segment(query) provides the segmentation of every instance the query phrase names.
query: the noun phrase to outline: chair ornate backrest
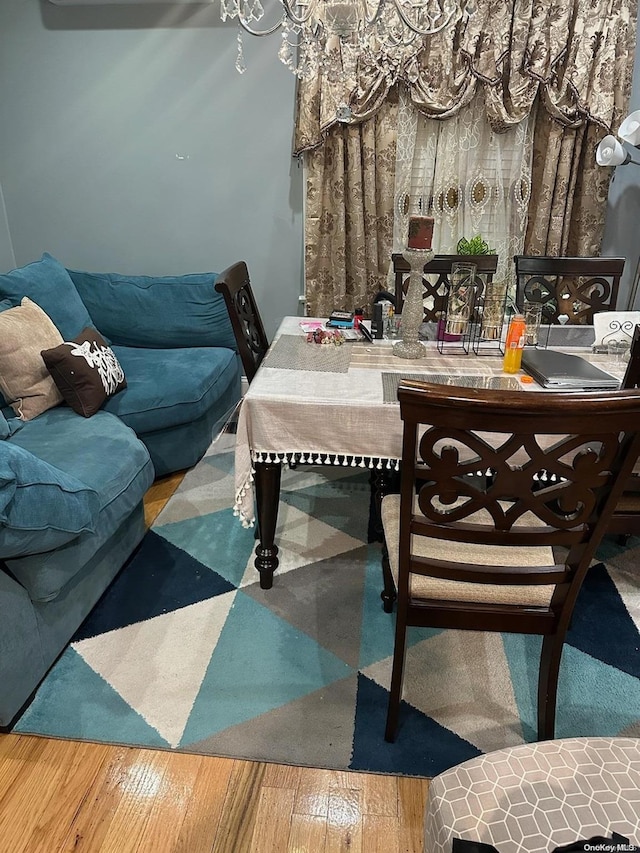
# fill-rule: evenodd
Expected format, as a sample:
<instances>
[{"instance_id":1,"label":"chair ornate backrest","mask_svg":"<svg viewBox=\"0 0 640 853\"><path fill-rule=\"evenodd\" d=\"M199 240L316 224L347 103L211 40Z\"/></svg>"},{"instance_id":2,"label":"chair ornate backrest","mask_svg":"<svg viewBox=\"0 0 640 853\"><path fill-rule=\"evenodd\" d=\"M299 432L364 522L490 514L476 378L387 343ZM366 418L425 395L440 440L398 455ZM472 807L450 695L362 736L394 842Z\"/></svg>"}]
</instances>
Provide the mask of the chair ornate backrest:
<instances>
[{"instance_id":1,"label":"chair ornate backrest","mask_svg":"<svg viewBox=\"0 0 640 853\"><path fill-rule=\"evenodd\" d=\"M620 280L625 264L625 258L601 257L560 257L515 255L514 259L516 278L516 302L521 311L525 300L542 303L543 307L543 323L558 324L560 316L567 316L569 324L593 324L593 314L602 311L615 310Z\"/></svg>"},{"instance_id":2,"label":"chair ornate backrest","mask_svg":"<svg viewBox=\"0 0 640 853\"><path fill-rule=\"evenodd\" d=\"M429 262L424 265L423 285L424 289L424 322L437 322L446 313L446 299L452 265L456 262L476 264L477 279L484 285L492 280L497 268L498 255L437 255ZM396 313L401 313L404 299L409 283L410 265L401 253L393 253L392 258L394 271L395 285Z\"/></svg>"},{"instance_id":3,"label":"chair ornate backrest","mask_svg":"<svg viewBox=\"0 0 640 853\"><path fill-rule=\"evenodd\" d=\"M229 315L245 374L250 384L269 347L269 344L251 286L247 265L243 260L230 266L217 276L215 290L223 295Z\"/></svg>"},{"instance_id":4,"label":"chair ornate backrest","mask_svg":"<svg viewBox=\"0 0 640 853\"><path fill-rule=\"evenodd\" d=\"M386 594L396 558L398 604L396 642L387 738L393 741L401 692L403 644L406 625L545 634L539 681L539 737L553 737L557 678L564 637L579 588L640 450L640 391L618 391L582 394L512 393L402 381L398 391L403 428L401 495L384 497L382 512L386 541L396 543L397 553L389 546L387 564L383 561ZM535 479L556 475L540 488L533 488Z\"/></svg>"}]
</instances>

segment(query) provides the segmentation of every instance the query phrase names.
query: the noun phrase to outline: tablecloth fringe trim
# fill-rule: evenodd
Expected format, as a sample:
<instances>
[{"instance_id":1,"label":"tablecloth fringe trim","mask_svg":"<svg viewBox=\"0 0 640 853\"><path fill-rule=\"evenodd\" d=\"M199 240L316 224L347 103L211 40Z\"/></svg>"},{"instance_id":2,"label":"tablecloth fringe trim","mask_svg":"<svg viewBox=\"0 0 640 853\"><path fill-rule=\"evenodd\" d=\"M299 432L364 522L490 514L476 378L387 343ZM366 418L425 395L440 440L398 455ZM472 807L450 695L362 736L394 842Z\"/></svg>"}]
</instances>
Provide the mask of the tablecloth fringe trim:
<instances>
[{"instance_id":1,"label":"tablecloth fringe trim","mask_svg":"<svg viewBox=\"0 0 640 853\"><path fill-rule=\"evenodd\" d=\"M396 458L372 457L348 454L305 452L299 451L276 453L270 452L252 451L252 462L271 463L278 463L292 465L304 464L315 465L330 465L346 467L355 467L381 470L383 469L399 471L401 460Z\"/></svg>"},{"instance_id":2,"label":"tablecloth fringe trim","mask_svg":"<svg viewBox=\"0 0 640 853\"><path fill-rule=\"evenodd\" d=\"M251 488L254 478L255 471L252 467L250 474L240 487L236 492L233 510L233 515L239 518L244 528L252 528L255 523L255 517L247 515L242 509L244 497Z\"/></svg>"}]
</instances>

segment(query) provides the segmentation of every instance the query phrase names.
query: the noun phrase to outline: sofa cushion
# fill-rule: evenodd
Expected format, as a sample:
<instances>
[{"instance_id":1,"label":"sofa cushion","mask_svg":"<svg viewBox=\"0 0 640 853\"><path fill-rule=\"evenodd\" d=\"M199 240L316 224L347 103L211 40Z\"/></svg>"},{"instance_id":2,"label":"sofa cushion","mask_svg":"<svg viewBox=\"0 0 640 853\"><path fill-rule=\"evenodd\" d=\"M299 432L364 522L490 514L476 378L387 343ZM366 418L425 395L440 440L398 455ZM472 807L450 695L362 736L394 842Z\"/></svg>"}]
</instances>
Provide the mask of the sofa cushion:
<instances>
[{"instance_id":1,"label":"sofa cushion","mask_svg":"<svg viewBox=\"0 0 640 853\"><path fill-rule=\"evenodd\" d=\"M83 531L93 531L100 506L99 498L96 491L72 475L61 470L9 440L0 442L0 557L7 558L29 553L46 551L58 547L74 538Z\"/></svg>"},{"instance_id":2,"label":"sofa cushion","mask_svg":"<svg viewBox=\"0 0 640 853\"><path fill-rule=\"evenodd\" d=\"M64 594L69 585L76 582L78 576L82 575L108 540L124 526L133 513L140 514L143 496L155 478L152 462L148 458L141 468L132 468L128 487L99 511L95 531L82 533L76 538L51 551L41 554L34 554L6 561L7 567L26 590L34 602L48 602Z\"/></svg>"},{"instance_id":3,"label":"sofa cushion","mask_svg":"<svg viewBox=\"0 0 640 853\"><path fill-rule=\"evenodd\" d=\"M51 319L64 339L71 340L86 327L94 324L67 271L63 265L49 254L45 253L40 260L0 276L0 299L8 301L14 306L19 305L24 296L28 297L42 308Z\"/></svg>"},{"instance_id":4,"label":"sofa cushion","mask_svg":"<svg viewBox=\"0 0 640 853\"><path fill-rule=\"evenodd\" d=\"M113 500L122 490L126 489L134 468L139 467L148 460L148 452L132 430L111 414L102 410L88 420L80 416L65 405L44 413L26 425L10 439L13 444L18 444L61 470L74 476L99 494L101 508Z\"/></svg>"},{"instance_id":5,"label":"sofa cushion","mask_svg":"<svg viewBox=\"0 0 640 853\"><path fill-rule=\"evenodd\" d=\"M107 398L122 390L127 384L123 370L115 355L96 329L87 328L71 342L65 342L54 348L42 351L41 356L63 398L74 411L85 417L90 417L98 411Z\"/></svg>"},{"instance_id":6,"label":"sofa cushion","mask_svg":"<svg viewBox=\"0 0 640 853\"><path fill-rule=\"evenodd\" d=\"M128 386L123 392L109 399L103 409L118 416L139 435L194 421L215 404L237 378L237 354L230 349L213 347L196 347L188 349L169 349L159 350L114 346L114 351L128 379Z\"/></svg>"},{"instance_id":7,"label":"sofa cushion","mask_svg":"<svg viewBox=\"0 0 640 853\"><path fill-rule=\"evenodd\" d=\"M40 356L41 349L58 346L63 341L60 333L44 311L28 298L24 297L20 305L0 313L0 388L5 398L21 419L28 420L48 409L61 403L63 399Z\"/></svg>"},{"instance_id":8,"label":"sofa cushion","mask_svg":"<svg viewBox=\"0 0 640 853\"><path fill-rule=\"evenodd\" d=\"M0 410L0 440L5 439L10 435L10 431L9 424L3 413Z\"/></svg>"},{"instance_id":9,"label":"sofa cushion","mask_svg":"<svg viewBox=\"0 0 640 853\"><path fill-rule=\"evenodd\" d=\"M113 344L162 348L201 346L237 347L223 297L213 289L218 273L207 273L160 277L127 275L112 273L95 273L67 270L97 327Z\"/></svg>"},{"instance_id":10,"label":"sofa cushion","mask_svg":"<svg viewBox=\"0 0 640 853\"><path fill-rule=\"evenodd\" d=\"M97 493L98 513L94 530L81 533L75 540L44 554L34 554L7 561L8 567L34 600L43 601L53 599L113 533L140 502L154 478L154 470L145 446L119 419L101 410L88 420L76 414L68 406L60 406L27 423L11 440L87 485Z\"/></svg>"}]
</instances>

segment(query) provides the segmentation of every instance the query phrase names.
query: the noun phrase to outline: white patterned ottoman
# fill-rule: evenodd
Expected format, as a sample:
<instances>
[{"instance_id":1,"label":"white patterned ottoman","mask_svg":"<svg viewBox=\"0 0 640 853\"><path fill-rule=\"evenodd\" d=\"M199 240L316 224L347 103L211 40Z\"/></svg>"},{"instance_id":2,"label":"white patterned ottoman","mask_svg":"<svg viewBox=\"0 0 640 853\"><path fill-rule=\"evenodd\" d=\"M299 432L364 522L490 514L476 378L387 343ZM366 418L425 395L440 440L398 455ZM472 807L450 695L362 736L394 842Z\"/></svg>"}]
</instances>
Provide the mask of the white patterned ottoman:
<instances>
[{"instance_id":1,"label":"white patterned ottoman","mask_svg":"<svg viewBox=\"0 0 640 853\"><path fill-rule=\"evenodd\" d=\"M620 737L597 737L553 740L498 750L463 763L435 777L430 784L425 821L425 853L451 853L453 837L492 844L501 853L547 853L557 846L596 836L610 837L614 831L628 839L631 844L640 844L640 739Z\"/></svg>"}]
</instances>

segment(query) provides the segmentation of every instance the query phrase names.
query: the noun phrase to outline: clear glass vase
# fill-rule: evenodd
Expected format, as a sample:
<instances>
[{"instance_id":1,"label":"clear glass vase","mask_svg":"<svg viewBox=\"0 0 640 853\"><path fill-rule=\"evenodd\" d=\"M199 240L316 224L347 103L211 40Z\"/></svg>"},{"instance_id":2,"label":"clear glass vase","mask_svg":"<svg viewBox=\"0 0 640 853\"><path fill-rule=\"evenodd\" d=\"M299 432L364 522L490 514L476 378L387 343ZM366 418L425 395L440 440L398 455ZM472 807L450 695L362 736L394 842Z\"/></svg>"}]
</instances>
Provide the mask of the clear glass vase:
<instances>
[{"instance_id":1,"label":"clear glass vase","mask_svg":"<svg viewBox=\"0 0 640 853\"><path fill-rule=\"evenodd\" d=\"M476 264L455 262L452 266L448 296L445 331L446 334L464 336L467 332L475 297Z\"/></svg>"}]
</instances>

